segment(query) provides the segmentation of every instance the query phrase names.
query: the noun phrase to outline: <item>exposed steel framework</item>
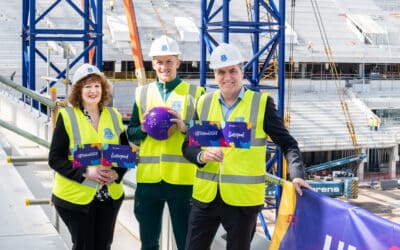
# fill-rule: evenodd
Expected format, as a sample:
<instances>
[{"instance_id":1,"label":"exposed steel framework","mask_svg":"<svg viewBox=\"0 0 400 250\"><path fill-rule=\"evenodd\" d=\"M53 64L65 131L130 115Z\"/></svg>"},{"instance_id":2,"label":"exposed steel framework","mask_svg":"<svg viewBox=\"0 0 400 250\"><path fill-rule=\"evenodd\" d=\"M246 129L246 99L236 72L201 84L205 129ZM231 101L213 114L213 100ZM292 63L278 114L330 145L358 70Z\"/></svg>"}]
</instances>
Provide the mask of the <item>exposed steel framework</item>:
<instances>
[{"instance_id":1,"label":"exposed steel framework","mask_svg":"<svg viewBox=\"0 0 400 250\"><path fill-rule=\"evenodd\" d=\"M37 28L38 23L42 20L55 8L63 1L56 0L38 16L36 12L36 0L23 0L22 21L22 85L27 88L36 91L36 82L35 78L36 68L36 55L49 64L51 69L55 71L58 79L66 79L68 69L73 67L78 61L82 59L86 62L90 62L96 65L101 71L103 58L102 53L103 41L102 43L103 29L103 0L82 0L82 8L79 7L70 0L64 0L82 19L83 26L78 29ZM49 42L47 41L62 42L83 42L83 50L73 58L73 60L63 69L58 67L52 63L47 61L46 53L39 50L36 45L40 42ZM47 86L39 91L43 93L47 91ZM52 87L56 82L52 81L49 86Z\"/></svg>"},{"instance_id":2,"label":"exposed steel framework","mask_svg":"<svg viewBox=\"0 0 400 250\"><path fill-rule=\"evenodd\" d=\"M247 4L248 10L252 18L248 20L232 20L230 13L230 8L238 2L227 0L223 0L221 4L217 4L215 0L201 0L201 44L200 53L201 57L200 62L200 85L206 86L207 55L221 42L229 43L231 37L239 33L248 34L251 36L252 56L248 62L244 65L245 77L250 83L249 88L258 91L262 88L271 89L277 89L278 93L277 100L277 106L280 117L284 117L285 66L285 0L279 0L279 7L274 4L278 1L268 0L261 0L247 1L253 4ZM278 84L274 86L261 86L260 82L275 53L278 55ZM277 167L277 176L282 177L283 173L283 156L279 147L271 147L271 158L266 165L268 171L275 163ZM276 196L276 204L279 204L281 193L281 187L277 185ZM266 13L271 17L267 20L262 20L261 16ZM269 39L262 45L260 40L264 41L267 34ZM264 230L269 239L270 237L264 224Z\"/></svg>"}]
</instances>

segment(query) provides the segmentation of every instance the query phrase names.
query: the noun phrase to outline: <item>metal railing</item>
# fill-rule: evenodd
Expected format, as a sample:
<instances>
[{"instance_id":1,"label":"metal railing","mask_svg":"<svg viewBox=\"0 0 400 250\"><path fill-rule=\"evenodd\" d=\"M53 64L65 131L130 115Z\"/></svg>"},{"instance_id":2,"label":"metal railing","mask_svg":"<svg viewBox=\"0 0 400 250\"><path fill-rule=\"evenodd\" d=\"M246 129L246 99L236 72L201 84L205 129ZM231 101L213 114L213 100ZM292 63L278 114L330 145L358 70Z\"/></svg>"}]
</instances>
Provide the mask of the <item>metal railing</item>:
<instances>
[{"instance_id":1,"label":"metal railing","mask_svg":"<svg viewBox=\"0 0 400 250\"><path fill-rule=\"evenodd\" d=\"M44 96L22 86L17 84L5 77L1 75L0 76L0 82L10 87L27 96L43 104L49 108L52 109L57 104L49 99L50 98L44 97Z\"/></svg>"},{"instance_id":2,"label":"metal railing","mask_svg":"<svg viewBox=\"0 0 400 250\"><path fill-rule=\"evenodd\" d=\"M37 136L31 134L21 129L16 126L10 124L0 119L0 126L5 128L17 134L38 144L47 148L51 147L50 146L50 143L47 141Z\"/></svg>"},{"instance_id":3,"label":"metal railing","mask_svg":"<svg viewBox=\"0 0 400 250\"><path fill-rule=\"evenodd\" d=\"M0 82L5 84L10 87L38 101L53 110L56 107L57 103L35 92L28 89L24 88L5 78L0 75ZM26 132L14 126L8 124L0 120L0 125L34 142L47 148L51 147L50 146L49 142L42 139ZM48 160L47 156L28 157L20 156L9 156L7 159L8 162L17 163L23 162L44 161ZM47 198L43 199L31 199L27 198L29 199L25 199L25 206L40 205L53 205L51 199ZM275 183L273 184L281 185L286 181L273 175L268 174L265 176L266 182ZM124 184L136 190L136 183L132 182L128 180L124 180ZM57 231L59 231L59 218L56 214L53 224ZM164 234L167 234L169 238L168 242L173 242L172 230L169 224L169 230ZM126 195L124 199L127 200L134 200L135 196L134 195ZM265 224L264 226L264 230L268 230Z\"/></svg>"},{"instance_id":4,"label":"metal railing","mask_svg":"<svg viewBox=\"0 0 400 250\"><path fill-rule=\"evenodd\" d=\"M0 76L0 83L9 87L17 91L17 93L26 96L30 98L30 102L29 104L33 110L33 101L38 101L39 105L37 109L41 116L41 105L47 106L47 113L48 121L51 117L51 124L54 128L57 109L58 105L65 105L65 101L57 101L57 92L56 88L51 88L49 92L50 96L48 97L26 88L16 83L1 75ZM17 134L18 134L38 144L47 148L50 146L49 142L31 134L17 127L2 120L0 120L0 126L12 131ZM23 103L26 104L26 102Z\"/></svg>"}]
</instances>

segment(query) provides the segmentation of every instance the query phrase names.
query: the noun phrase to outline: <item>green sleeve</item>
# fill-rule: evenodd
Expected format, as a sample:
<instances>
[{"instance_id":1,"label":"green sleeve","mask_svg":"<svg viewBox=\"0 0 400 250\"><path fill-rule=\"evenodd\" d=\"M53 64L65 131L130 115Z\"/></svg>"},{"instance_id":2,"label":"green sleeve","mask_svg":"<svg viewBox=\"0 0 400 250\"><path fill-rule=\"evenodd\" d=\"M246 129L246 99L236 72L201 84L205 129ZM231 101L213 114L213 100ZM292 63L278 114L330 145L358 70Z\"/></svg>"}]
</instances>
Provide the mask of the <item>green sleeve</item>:
<instances>
[{"instance_id":1,"label":"green sleeve","mask_svg":"<svg viewBox=\"0 0 400 250\"><path fill-rule=\"evenodd\" d=\"M127 130L128 139L132 142L136 144L140 143L140 141L147 137L147 133L144 133L141 129L141 122L139 118L138 105L137 107L136 101L133 106L133 108L131 118L128 125Z\"/></svg>"}]
</instances>

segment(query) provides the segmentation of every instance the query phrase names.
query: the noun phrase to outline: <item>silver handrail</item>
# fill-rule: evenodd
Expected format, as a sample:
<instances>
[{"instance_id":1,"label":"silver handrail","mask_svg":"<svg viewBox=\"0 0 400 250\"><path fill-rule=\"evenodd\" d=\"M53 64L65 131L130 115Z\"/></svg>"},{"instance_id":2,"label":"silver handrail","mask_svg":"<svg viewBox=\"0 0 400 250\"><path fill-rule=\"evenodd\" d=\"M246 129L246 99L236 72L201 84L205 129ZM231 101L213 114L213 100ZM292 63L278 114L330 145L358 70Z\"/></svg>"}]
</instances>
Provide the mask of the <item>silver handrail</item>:
<instances>
[{"instance_id":1,"label":"silver handrail","mask_svg":"<svg viewBox=\"0 0 400 250\"><path fill-rule=\"evenodd\" d=\"M56 104L50 100L51 99L45 97L40 94L36 93L36 92L26 88L22 86L17 84L12 81L1 75L0 76L0 82L1 82L10 87L20 92L45 105L50 108L53 108Z\"/></svg>"},{"instance_id":2,"label":"silver handrail","mask_svg":"<svg viewBox=\"0 0 400 250\"><path fill-rule=\"evenodd\" d=\"M41 138L31 134L15 126L8 123L1 119L0 120L0 126L12 131L19 135L20 135L38 144L47 148L50 148L50 143L47 141Z\"/></svg>"}]
</instances>

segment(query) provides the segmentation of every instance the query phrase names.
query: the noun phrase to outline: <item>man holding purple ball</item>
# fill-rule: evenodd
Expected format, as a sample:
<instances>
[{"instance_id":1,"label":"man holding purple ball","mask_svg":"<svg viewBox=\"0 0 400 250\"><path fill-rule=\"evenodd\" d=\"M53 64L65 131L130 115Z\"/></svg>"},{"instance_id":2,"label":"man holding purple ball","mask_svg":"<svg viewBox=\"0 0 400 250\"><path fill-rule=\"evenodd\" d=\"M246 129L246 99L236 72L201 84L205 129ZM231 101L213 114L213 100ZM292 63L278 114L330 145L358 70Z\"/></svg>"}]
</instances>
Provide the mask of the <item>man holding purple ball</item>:
<instances>
[{"instance_id":1,"label":"man holding purple ball","mask_svg":"<svg viewBox=\"0 0 400 250\"><path fill-rule=\"evenodd\" d=\"M157 76L157 80L145 86L137 87L135 94L135 101L130 122L127 131L130 141L140 144L139 157L137 168L137 187L135 193L134 213L139 225L142 245L141 249L159 249L159 242L162 224L162 217L165 203L168 204L173 230L178 250L184 249L188 225L188 219L191 207L192 187L195 175L196 166L185 159L182 154L181 148L188 128L187 124L193 116L195 101L205 92L202 87L193 85L181 80L177 74L180 63L179 55L182 54L176 41L164 35L153 41L149 54L152 59L152 64ZM159 112L165 109L172 117L168 122L159 118L166 116Z\"/></svg>"}]
</instances>

